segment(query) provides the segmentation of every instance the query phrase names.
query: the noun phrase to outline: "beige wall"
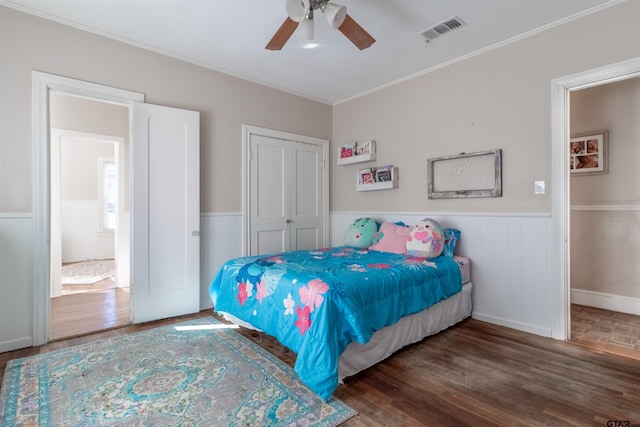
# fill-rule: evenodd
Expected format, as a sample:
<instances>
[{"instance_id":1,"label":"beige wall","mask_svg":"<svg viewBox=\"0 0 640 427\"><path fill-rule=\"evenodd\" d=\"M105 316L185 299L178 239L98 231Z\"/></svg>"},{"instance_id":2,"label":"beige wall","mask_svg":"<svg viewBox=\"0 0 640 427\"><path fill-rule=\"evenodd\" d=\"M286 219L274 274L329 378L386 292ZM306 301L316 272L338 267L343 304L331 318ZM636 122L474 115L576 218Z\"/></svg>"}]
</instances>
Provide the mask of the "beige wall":
<instances>
[{"instance_id":1,"label":"beige wall","mask_svg":"<svg viewBox=\"0 0 640 427\"><path fill-rule=\"evenodd\" d=\"M31 72L35 70L142 93L146 102L199 111L201 123L201 211L206 212L241 212L241 124L247 124L327 139L331 137L332 119L330 106L286 93L161 55L0 6L0 60L3 64L0 79L0 212L32 212L31 127Z\"/></svg>"},{"instance_id":2,"label":"beige wall","mask_svg":"<svg viewBox=\"0 0 640 427\"><path fill-rule=\"evenodd\" d=\"M571 134L588 132L607 129L609 133L609 169L607 175L571 176L571 284L574 289L636 298L640 298L640 265L637 261L640 257L640 169L638 165L640 158L640 77L578 91L571 93Z\"/></svg>"},{"instance_id":3,"label":"beige wall","mask_svg":"<svg viewBox=\"0 0 640 427\"><path fill-rule=\"evenodd\" d=\"M332 168L332 211L467 212L522 212L551 214L551 83L554 79L597 67L640 56L640 1L632 0L607 9L401 83L335 106L333 112L334 119L332 157L336 159L338 146L350 141L377 140L377 161L368 165L394 164L399 167L399 189L359 193L355 191L355 173L363 164ZM427 200L427 158L498 148L503 150L503 196L499 198L440 200ZM546 180L547 195L534 195L534 180Z\"/></svg>"}]
</instances>

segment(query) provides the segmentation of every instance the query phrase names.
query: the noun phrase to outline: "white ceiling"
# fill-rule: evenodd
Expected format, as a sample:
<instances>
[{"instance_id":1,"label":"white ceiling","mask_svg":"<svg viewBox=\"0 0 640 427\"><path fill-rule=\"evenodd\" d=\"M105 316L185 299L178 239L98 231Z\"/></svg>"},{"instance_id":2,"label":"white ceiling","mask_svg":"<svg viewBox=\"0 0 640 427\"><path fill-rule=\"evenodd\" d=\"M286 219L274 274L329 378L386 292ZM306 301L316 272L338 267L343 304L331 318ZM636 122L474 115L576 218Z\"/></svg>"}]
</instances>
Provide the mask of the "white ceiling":
<instances>
[{"instance_id":1,"label":"white ceiling","mask_svg":"<svg viewBox=\"0 0 640 427\"><path fill-rule=\"evenodd\" d=\"M314 49L303 49L304 41L296 32L281 51L268 51L264 47L286 17L285 0L0 0L0 4L191 62L223 72L330 104L334 104L404 79L578 15L620 2L615 0L334 0L338 4L346 5L350 16L377 40L370 48L360 51L338 31L331 29L321 13L315 12L315 41L320 45ZM456 15L467 25L434 40L427 46L419 32Z\"/></svg>"}]
</instances>

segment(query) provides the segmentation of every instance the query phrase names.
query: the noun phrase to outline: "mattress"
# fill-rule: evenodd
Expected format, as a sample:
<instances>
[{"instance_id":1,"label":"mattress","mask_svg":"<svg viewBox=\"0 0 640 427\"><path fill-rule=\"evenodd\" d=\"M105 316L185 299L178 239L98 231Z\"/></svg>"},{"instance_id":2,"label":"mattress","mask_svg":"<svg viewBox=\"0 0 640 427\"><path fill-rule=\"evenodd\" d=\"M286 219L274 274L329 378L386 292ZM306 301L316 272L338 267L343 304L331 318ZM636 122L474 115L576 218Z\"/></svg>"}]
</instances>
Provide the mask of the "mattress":
<instances>
[{"instance_id":1,"label":"mattress","mask_svg":"<svg viewBox=\"0 0 640 427\"><path fill-rule=\"evenodd\" d=\"M471 264L470 259L466 257L454 255L453 258L458 264L460 268L462 277L462 283L464 284L470 282L471 278Z\"/></svg>"}]
</instances>

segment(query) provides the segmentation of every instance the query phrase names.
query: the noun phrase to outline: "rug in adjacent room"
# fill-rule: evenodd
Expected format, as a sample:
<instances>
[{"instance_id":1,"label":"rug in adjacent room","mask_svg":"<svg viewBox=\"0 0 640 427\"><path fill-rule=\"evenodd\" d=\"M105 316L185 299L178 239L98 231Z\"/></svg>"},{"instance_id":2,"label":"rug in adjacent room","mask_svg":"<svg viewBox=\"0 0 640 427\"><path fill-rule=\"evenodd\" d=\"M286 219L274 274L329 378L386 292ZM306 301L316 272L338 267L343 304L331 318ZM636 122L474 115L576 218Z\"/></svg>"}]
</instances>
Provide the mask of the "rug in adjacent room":
<instances>
[{"instance_id":1,"label":"rug in adjacent room","mask_svg":"<svg viewBox=\"0 0 640 427\"><path fill-rule=\"evenodd\" d=\"M357 413L335 397L325 402L301 383L290 366L212 317L163 327L7 362L0 397L0 426L114 425L175 426L222 426L297 425L336 426Z\"/></svg>"},{"instance_id":2,"label":"rug in adjacent room","mask_svg":"<svg viewBox=\"0 0 640 427\"><path fill-rule=\"evenodd\" d=\"M90 285L106 279L115 275L115 262L112 258L105 260L87 260L63 265L61 281L62 285Z\"/></svg>"}]
</instances>

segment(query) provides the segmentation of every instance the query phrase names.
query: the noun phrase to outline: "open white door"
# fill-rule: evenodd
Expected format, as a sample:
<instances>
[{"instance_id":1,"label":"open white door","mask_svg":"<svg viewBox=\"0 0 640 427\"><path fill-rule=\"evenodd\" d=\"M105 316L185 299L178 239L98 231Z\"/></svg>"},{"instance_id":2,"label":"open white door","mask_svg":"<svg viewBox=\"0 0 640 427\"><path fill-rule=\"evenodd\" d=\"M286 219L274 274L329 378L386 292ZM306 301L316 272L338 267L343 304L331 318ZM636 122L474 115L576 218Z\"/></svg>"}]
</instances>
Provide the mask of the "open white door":
<instances>
[{"instance_id":1,"label":"open white door","mask_svg":"<svg viewBox=\"0 0 640 427\"><path fill-rule=\"evenodd\" d=\"M200 308L199 245L199 113L156 105L135 103L133 110L133 133L135 142L132 146L132 260L132 286L133 322L138 323L197 312Z\"/></svg>"}]
</instances>

